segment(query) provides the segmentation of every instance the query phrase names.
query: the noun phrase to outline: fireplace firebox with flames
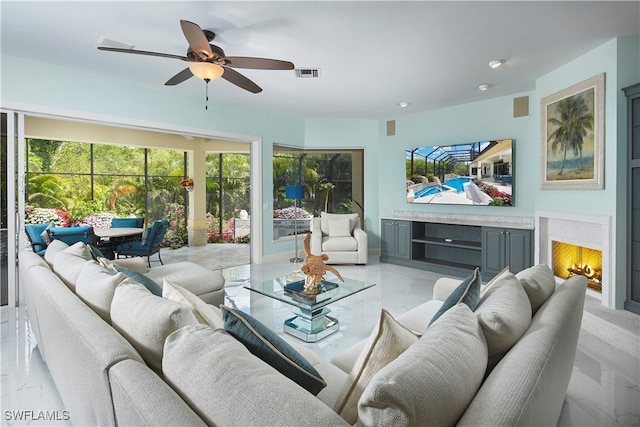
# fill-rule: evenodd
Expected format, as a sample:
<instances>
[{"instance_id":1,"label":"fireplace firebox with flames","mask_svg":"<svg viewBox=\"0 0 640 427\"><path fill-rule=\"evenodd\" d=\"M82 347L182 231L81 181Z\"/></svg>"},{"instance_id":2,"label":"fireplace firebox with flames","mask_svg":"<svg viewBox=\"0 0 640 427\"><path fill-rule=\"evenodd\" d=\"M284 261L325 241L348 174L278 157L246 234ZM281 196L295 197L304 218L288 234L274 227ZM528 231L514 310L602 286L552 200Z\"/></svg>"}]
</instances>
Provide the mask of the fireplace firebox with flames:
<instances>
[{"instance_id":1,"label":"fireplace firebox with flames","mask_svg":"<svg viewBox=\"0 0 640 427\"><path fill-rule=\"evenodd\" d=\"M575 275L581 275L587 277L588 281L588 287L598 292L602 292L602 251L563 242L552 241L553 267L553 271L555 276L565 279Z\"/></svg>"}]
</instances>

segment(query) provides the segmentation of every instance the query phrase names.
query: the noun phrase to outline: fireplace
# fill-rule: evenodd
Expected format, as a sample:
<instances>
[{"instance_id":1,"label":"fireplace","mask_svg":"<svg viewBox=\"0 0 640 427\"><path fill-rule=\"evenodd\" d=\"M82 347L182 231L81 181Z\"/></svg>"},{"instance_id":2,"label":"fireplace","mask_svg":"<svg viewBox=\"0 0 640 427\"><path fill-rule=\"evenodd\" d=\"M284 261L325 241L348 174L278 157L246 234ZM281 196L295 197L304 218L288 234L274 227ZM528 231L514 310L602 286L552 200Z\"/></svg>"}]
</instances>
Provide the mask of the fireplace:
<instances>
[{"instance_id":1,"label":"fireplace","mask_svg":"<svg viewBox=\"0 0 640 427\"><path fill-rule=\"evenodd\" d=\"M552 268L555 276L564 279L577 275L581 275L587 277L588 281L588 287L598 293L602 293L602 251L595 249L554 240L552 243L552 257L553 263Z\"/></svg>"},{"instance_id":2,"label":"fireplace","mask_svg":"<svg viewBox=\"0 0 640 427\"><path fill-rule=\"evenodd\" d=\"M612 277L613 267L611 260L612 239L611 220L610 216L551 211L536 211L535 240L535 262L547 264L553 269L559 283L563 281L572 274L579 274L587 276L590 282L587 293L601 301L604 306L615 307L615 300Z\"/></svg>"}]
</instances>

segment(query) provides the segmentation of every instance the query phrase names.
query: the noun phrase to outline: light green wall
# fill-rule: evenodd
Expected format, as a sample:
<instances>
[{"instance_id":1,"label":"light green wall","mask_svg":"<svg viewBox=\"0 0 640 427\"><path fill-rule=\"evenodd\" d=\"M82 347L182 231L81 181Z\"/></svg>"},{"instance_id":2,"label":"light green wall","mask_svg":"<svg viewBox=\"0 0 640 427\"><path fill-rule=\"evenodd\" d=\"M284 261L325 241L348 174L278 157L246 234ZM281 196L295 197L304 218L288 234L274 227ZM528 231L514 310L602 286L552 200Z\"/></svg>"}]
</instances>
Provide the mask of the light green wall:
<instances>
[{"instance_id":1,"label":"light green wall","mask_svg":"<svg viewBox=\"0 0 640 427\"><path fill-rule=\"evenodd\" d=\"M385 196L380 198L380 215L385 216L391 215L395 209L422 212L448 212L470 214L521 216L531 216L534 204L529 194L532 176L536 173L538 165L529 161L535 155L538 142L536 138L536 124L531 116L527 117L513 118L512 106L514 97L529 96L531 110L533 93L522 93L516 95L396 117L396 136L386 136L386 122L381 122L379 127L380 141L380 153L377 166L381 174L379 192ZM512 137L515 141L516 169L515 187L515 207L428 205L410 204L406 202L405 185L405 149L423 146L467 143Z\"/></svg>"},{"instance_id":2,"label":"light green wall","mask_svg":"<svg viewBox=\"0 0 640 427\"><path fill-rule=\"evenodd\" d=\"M639 39L635 37L614 39L538 79L536 83L536 95L538 103L544 97L601 73L605 72L604 179L604 190L542 190L538 188L532 189L535 196L536 209L561 211L612 216L613 238L611 255L612 267L612 302L618 308L622 308L626 294L626 248L628 235L626 219L627 202L626 195L627 112L625 98L621 88L640 81L639 65L640 59ZM536 109L536 120L540 120L539 109Z\"/></svg>"}]
</instances>

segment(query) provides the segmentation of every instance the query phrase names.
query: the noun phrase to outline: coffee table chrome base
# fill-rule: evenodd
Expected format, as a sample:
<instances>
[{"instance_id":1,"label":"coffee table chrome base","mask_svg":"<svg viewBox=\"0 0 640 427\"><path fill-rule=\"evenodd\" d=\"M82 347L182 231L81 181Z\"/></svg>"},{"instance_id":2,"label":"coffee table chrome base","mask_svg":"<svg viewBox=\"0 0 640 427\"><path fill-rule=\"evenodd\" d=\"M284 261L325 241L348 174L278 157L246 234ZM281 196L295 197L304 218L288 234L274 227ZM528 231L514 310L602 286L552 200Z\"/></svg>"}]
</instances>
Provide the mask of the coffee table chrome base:
<instances>
[{"instance_id":1,"label":"coffee table chrome base","mask_svg":"<svg viewBox=\"0 0 640 427\"><path fill-rule=\"evenodd\" d=\"M304 341L312 343L316 342L338 331L339 329L339 324L338 320L327 315L331 311L326 306L314 312L297 308L293 312L297 315L284 321L284 332Z\"/></svg>"}]
</instances>

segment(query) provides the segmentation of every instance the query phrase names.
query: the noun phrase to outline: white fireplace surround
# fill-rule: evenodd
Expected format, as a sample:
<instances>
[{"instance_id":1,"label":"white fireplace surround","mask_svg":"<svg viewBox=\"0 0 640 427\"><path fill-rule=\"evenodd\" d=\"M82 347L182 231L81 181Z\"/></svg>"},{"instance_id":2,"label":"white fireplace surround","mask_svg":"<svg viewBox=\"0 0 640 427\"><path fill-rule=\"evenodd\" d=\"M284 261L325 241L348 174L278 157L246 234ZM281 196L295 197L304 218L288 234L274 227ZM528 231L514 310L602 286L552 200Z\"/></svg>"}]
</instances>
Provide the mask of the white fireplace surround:
<instances>
[{"instance_id":1,"label":"white fireplace surround","mask_svg":"<svg viewBox=\"0 0 640 427\"><path fill-rule=\"evenodd\" d=\"M602 294L588 289L588 294L600 299L603 305L614 308L614 301L612 289L612 263L611 259L612 233L610 216L551 211L536 211L535 218L535 264L544 263L548 265L553 265L552 241L557 241L590 248L602 251Z\"/></svg>"}]
</instances>

